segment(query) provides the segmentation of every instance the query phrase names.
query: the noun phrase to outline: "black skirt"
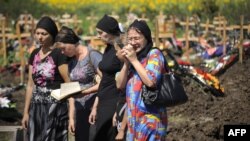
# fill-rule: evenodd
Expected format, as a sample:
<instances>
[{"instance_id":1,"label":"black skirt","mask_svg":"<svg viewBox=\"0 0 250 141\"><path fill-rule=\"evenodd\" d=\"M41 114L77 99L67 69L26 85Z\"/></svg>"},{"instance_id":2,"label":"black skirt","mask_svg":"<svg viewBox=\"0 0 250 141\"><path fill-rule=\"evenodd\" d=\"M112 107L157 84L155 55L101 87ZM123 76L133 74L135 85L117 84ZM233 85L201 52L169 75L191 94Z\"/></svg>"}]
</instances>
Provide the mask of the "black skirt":
<instances>
[{"instance_id":1,"label":"black skirt","mask_svg":"<svg viewBox=\"0 0 250 141\"><path fill-rule=\"evenodd\" d=\"M117 99L111 99L109 100L102 101L98 104L97 113L96 128L95 141L114 141L117 134L117 132L116 127L112 126L112 119L115 112L117 103Z\"/></svg>"},{"instance_id":2,"label":"black skirt","mask_svg":"<svg viewBox=\"0 0 250 141\"><path fill-rule=\"evenodd\" d=\"M29 120L27 133L27 137L29 141L67 141L68 139L68 105L65 101L61 102L54 100L49 96L50 92L48 91L45 92L40 90L41 89L37 89L33 92L33 96L29 110Z\"/></svg>"}]
</instances>

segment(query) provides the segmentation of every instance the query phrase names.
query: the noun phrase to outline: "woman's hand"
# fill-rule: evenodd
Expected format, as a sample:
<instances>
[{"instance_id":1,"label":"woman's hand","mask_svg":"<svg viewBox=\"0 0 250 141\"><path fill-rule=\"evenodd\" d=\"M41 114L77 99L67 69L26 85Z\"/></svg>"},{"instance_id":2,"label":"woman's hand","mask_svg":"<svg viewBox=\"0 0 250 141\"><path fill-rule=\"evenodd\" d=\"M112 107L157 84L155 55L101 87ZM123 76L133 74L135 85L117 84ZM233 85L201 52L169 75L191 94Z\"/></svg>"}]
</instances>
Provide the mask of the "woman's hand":
<instances>
[{"instance_id":1,"label":"woman's hand","mask_svg":"<svg viewBox=\"0 0 250 141\"><path fill-rule=\"evenodd\" d=\"M97 108L95 107L93 107L91 112L89 116L89 123L93 125L94 124L95 124L97 113Z\"/></svg>"},{"instance_id":2,"label":"woman's hand","mask_svg":"<svg viewBox=\"0 0 250 141\"><path fill-rule=\"evenodd\" d=\"M117 136L115 138L116 141L123 141L124 139L125 133L124 129L120 129L118 132Z\"/></svg>"},{"instance_id":3,"label":"woman's hand","mask_svg":"<svg viewBox=\"0 0 250 141\"><path fill-rule=\"evenodd\" d=\"M116 115L117 117L116 112L113 116L112 123L113 126L117 126Z\"/></svg>"},{"instance_id":4,"label":"woman's hand","mask_svg":"<svg viewBox=\"0 0 250 141\"><path fill-rule=\"evenodd\" d=\"M75 123L73 118L70 118L69 121L68 129L70 133L70 134L75 135Z\"/></svg>"},{"instance_id":5,"label":"woman's hand","mask_svg":"<svg viewBox=\"0 0 250 141\"><path fill-rule=\"evenodd\" d=\"M121 51L121 54L127 58L129 62L133 62L133 61L137 60L137 56L134 48L129 44L128 45L124 47Z\"/></svg>"},{"instance_id":6,"label":"woman's hand","mask_svg":"<svg viewBox=\"0 0 250 141\"><path fill-rule=\"evenodd\" d=\"M125 56L125 55L122 54L122 50L120 49L116 51L116 55L120 61L125 62L127 62L128 61Z\"/></svg>"},{"instance_id":7,"label":"woman's hand","mask_svg":"<svg viewBox=\"0 0 250 141\"><path fill-rule=\"evenodd\" d=\"M22 127L23 129L27 129L28 125L29 118L29 114L28 113L24 113L22 120Z\"/></svg>"},{"instance_id":8,"label":"woman's hand","mask_svg":"<svg viewBox=\"0 0 250 141\"><path fill-rule=\"evenodd\" d=\"M91 91L88 89L84 90L80 92L85 95L91 94Z\"/></svg>"}]
</instances>

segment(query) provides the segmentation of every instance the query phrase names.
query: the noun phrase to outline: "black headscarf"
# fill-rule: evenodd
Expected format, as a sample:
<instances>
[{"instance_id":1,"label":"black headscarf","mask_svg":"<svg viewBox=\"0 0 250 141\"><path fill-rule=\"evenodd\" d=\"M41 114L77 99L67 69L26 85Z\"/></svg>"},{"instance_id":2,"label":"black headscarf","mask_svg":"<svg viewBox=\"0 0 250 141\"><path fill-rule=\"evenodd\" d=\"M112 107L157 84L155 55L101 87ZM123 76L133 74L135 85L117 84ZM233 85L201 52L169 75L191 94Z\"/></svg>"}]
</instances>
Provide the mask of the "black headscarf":
<instances>
[{"instance_id":1,"label":"black headscarf","mask_svg":"<svg viewBox=\"0 0 250 141\"><path fill-rule=\"evenodd\" d=\"M114 35L119 36L121 32L119 28L119 25L116 19L105 14L102 18L97 24L96 27L100 29L109 34L110 34Z\"/></svg>"},{"instance_id":2,"label":"black headscarf","mask_svg":"<svg viewBox=\"0 0 250 141\"><path fill-rule=\"evenodd\" d=\"M49 17L47 16L45 16L41 18L37 24L36 29L39 28L45 29L53 38L54 41L56 36L58 32L58 31L57 27L54 21Z\"/></svg>"},{"instance_id":3,"label":"black headscarf","mask_svg":"<svg viewBox=\"0 0 250 141\"><path fill-rule=\"evenodd\" d=\"M138 59L141 60L143 58L145 58L152 47L153 45L153 43L151 35L151 31L146 22L142 20L136 20L129 26L128 30L132 29L130 28L135 28L139 30L144 36L146 38L147 42L146 46L137 54Z\"/></svg>"},{"instance_id":4,"label":"black headscarf","mask_svg":"<svg viewBox=\"0 0 250 141\"><path fill-rule=\"evenodd\" d=\"M55 39L56 42L60 42L64 43L75 44L79 42L80 40L80 39L75 33L72 29L65 26L63 26L58 33Z\"/></svg>"}]
</instances>

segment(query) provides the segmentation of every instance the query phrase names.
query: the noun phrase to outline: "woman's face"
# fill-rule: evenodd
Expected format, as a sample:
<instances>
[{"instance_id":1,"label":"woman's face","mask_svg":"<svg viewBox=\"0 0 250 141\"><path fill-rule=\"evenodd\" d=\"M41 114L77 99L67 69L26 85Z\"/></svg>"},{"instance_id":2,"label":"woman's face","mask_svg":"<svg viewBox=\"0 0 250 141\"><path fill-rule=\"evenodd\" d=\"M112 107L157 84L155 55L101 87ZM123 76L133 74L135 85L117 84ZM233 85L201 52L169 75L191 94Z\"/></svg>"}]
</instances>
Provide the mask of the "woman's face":
<instances>
[{"instance_id":1,"label":"woman's face","mask_svg":"<svg viewBox=\"0 0 250 141\"><path fill-rule=\"evenodd\" d=\"M146 46L147 42L147 41L143 34L142 34L134 28L131 28L128 32L127 36L127 40L128 44L129 44L133 47L136 52L139 52Z\"/></svg>"},{"instance_id":2,"label":"woman's face","mask_svg":"<svg viewBox=\"0 0 250 141\"><path fill-rule=\"evenodd\" d=\"M96 28L97 33L97 37L106 43L111 43L112 45L112 40L113 36L110 34L109 34L98 28Z\"/></svg>"},{"instance_id":3,"label":"woman's face","mask_svg":"<svg viewBox=\"0 0 250 141\"><path fill-rule=\"evenodd\" d=\"M56 47L61 49L62 53L63 54L64 54L69 57L73 57L76 53L76 48L74 44L64 43L60 42L56 42L55 45Z\"/></svg>"},{"instance_id":4,"label":"woman's face","mask_svg":"<svg viewBox=\"0 0 250 141\"><path fill-rule=\"evenodd\" d=\"M38 44L42 47L50 47L53 43L53 38L45 29L41 28L37 28L35 31L35 38Z\"/></svg>"}]
</instances>

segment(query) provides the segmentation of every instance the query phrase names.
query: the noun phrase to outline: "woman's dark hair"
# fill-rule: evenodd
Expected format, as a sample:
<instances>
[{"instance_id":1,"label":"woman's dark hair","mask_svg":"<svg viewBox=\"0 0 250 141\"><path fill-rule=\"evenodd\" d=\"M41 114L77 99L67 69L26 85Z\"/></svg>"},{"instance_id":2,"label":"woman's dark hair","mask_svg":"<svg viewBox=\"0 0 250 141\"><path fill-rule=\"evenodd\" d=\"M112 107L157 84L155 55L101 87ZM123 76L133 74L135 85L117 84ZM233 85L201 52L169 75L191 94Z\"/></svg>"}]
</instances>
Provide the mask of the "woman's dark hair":
<instances>
[{"instance_id":1,"label":"woman's dark hair","mask_svg":"<svg viewBox=\"0 0 250 141\"><path fill-rule=\"evenodd\" d=\"M130 29L134 29L139 33L143 35L144 35L144 36L147 41L147 43L145 47L139 52L137 56L138 56L139 59L145 58L152 47L153 45L153 43L151 35L151 31L148 25L147 24L144 20L135 20L129 27L127 31L132 30Z\"/></svg>"},{"instance_id":2,"label":"woman's dark hair","mask_svg":"<svg viewBox=\"0 0 250 141\"><path fill-rule=\"evenodd\" d=\"M57 27L55 23L50 17L46 16L45 16L43 17L39 20L39 21L36 26L36 29L39 28L45 29L52 37L55 42L55 38L58 32L58 31Z\"/></svg>"},{"instance_id":3,"label":"woman's dark hair","mask_svg":"<svg viewBox=\"0 0 250 141\"><path fill-rule=\"evenodd\" d=\"M62 26L62 27L58 33L55 39L55 42L60 42L64 43L75 44L79 42L80 40L80 39L72 29L68 27L64 26Z\"/></svg>"},{"instance_id":4,"label":"woman's dark hair","mask_svg":"<svg viewBox=\"0 0 250 141\"><path fill-rule=\"evenodd\" d=\"M118 36L121 34L121 31L119 27L119 24L116 19L112 17L105 14L102 18L103 19L100 19L96 26L98 28L109 34L113 35Z\"/></svg>"}]
</instances>

